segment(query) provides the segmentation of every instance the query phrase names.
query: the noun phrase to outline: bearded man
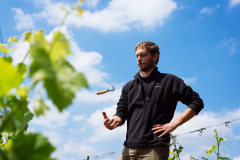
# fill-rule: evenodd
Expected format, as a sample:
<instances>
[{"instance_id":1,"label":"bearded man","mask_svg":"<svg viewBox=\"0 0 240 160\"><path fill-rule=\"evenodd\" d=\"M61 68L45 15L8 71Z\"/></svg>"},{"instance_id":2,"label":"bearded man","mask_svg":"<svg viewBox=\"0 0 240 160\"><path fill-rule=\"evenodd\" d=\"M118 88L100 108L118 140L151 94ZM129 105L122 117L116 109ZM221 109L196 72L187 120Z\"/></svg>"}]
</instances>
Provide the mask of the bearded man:
<instances>
[{"instance_id":1,"label":"bearded man","mask_svg":"<svg viewBox=\"0 0 240 160\"><path fill-rule=\"evenodd\" d=\"M202 99L199 97L198 93L194 92L191 87L186 85L183 80L171 74L160 73L156 66L159 60L160 51L158 45L152 42L146 41L137 44L135 48L138 67L140 71L134 76L134 80L130 81L123 87L121 96L118 105L116 113L110 120L107 116L105 112L102 113L104 118L104 124L107 129L111 130L124 124L127 119L127 128L126 139L124 143L124 148L118 160L167 160L169 155L170 134L169 133L173 131L178 127L199 113L204 107ZM177 104L178 100L179 101L188 106L187 108L179 117L172 121Z\"/></svg>"}]
</instances>

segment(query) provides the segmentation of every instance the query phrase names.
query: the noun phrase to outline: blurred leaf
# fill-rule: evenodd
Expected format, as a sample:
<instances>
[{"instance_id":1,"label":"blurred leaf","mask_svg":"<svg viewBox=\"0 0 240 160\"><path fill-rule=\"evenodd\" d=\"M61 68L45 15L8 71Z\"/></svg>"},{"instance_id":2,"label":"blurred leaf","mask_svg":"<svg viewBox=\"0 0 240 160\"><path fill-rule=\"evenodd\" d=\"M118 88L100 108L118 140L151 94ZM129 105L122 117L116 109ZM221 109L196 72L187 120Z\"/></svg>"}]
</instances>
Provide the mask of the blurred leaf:
<instances>
[{"instance_id":1,"label":"blurred leaf","mask_svg":"<svg viewBox=\"0 0 240 160\"><path fill-rule=\"evenodd\" d=\"M1 128L2 129L9 131L14 131L18 129L23 130L25 130L27 126L27 124L33 117L33 115L27 107L28 103L26 99L26 97L21 97L20 100L17 99L15 95L11 95L7 96L7 104L11 109L10 113L4 113L6 114L4 119L3 120Z\"/></svg>"},{"instance_id":2,"label":"blurred leaf","mask_svg":"<svg viewBox=\"0 0 240 160\"><path fill-rule=\"evenodd\" d=\"M27 97L27 90L26 86L22 88L17 88L16 92L19 96L25 98L23 97Z\"/></svg>"},{"instance_id":3,"label":"blurred leaf","mask_svg":"<svg viewBox=\"0 0 240 160\"><path fill-rule=\"evenodd\" d=\"M183 148L182 146L179 146L179 153L182 152Z\"/></svg>"},{"instance_id":4,"label":"blurred leaf","mask_svg":"<svg viewBox=\"0 0 240 160\"><path fill-rule=\"evenodd\" d=\"M218 135L214 135L211 137L216 137Z\"/></svg>"},{"instance_id":5,"label":"blurred leaf","mask_svg":"<svg viewBox=\"0 0 240 160\"><path fill-rule=\"evenodd\" d=\"M4 148L8 151L10 151L12 148L13 144L13 140L11 139L10 139L5 143Z\"/></svg>"},{"instance_id":6,"label":"blurred leaf","mask_svg":"<svg viewBox=\"0 0 240 160\"><path fill-rule=\"evenodd\" d=\"M50 58L53 63L57 63L55 62L62 58L63 59L65 59L67 55L71 54L69 42L65 37L63 33L59 32L54 32L54 37L52 41L52 49L50 53Z\"/></svg>"},{"instance_id":7,"label":"blurred leaf","mask_svg":"<svg viewBox=\"0 0 240 160\"><path fill-rule=\"evenodd\" d=\"M49 109L45 103L44 103L43 99L36 99L34 109L35 113L37 117L41 115L47 116L46 115L46 114Z\"/></svg>"},{"instance_id":8,"label":"blurred leaf","mask_svg":"<svg viewBox=\"0 0 240 160\"><path fill-rule=\"evenodd\" d=\"M42 34L46 33L45 32L43 29L39 29L39 31L38 32Z\"/></svg>"},{"instance_id":9,"label":"blurred leaf","mask_svg":"<svg viewBox=\"0 0 240 160\"><path fill-rule=\"evenodd\" d=\"M11 42L18 42L17 37L11 37L9 38Z\"/></svg>"},{"instance_id":10,"label":"blurred leaf","mask_svg":"<svg viewBox=\"0 0 240 160\"><path fill-rule=\"evenodd\" d=\"M11 51L17 49L15 48L10 48L12 49L5 48L5 45L1 43L0 44L0 50L5 53L7 53Z\"/></svg>"},{"instance_id":11,"label":"blurred leaf","mask_svg":"<svg viewBox=\"0 0 240 160\"><path fill-rule=\"evenodd\" d=\"M12 159L21 160L52 160L51 156L50 158L51 153L55 150L55 147L54 147L49 143L47 138L42 136L42 134L40 133L31 133L27 134L19 133L14 140L14 144L12 148L12 154L14 158Z\"/></svg>"},{"instance_id":12,"label":"blurred leaf","mask_svg":"<svg viewBox=\"0 0 240 160\"><path fill-rule=\"evenodd\" d=\"M24 33L24 41L29 42L31 41L32 37L32 32L28 31Z\"/></svg>"},{"instance_id":13,"label":"blurred leaf","mask_svg":"<svg viewBox=\"0 0 240 160\"><path fill-rule=\"evenodd\" d=\"M82 15L84 11L81 7L79 7L77 8L78 14L78 16L82 17Z\"/></svg>"},{"instance_id":14,"label":"blurred leaf","mask_svg":"<svg viewBox=\"0 0 240 160\"><path fill-rule=\"evenodd\" d=\"M221 138L218 138L218 143L220 143L222 141L228 140L223 137L219 137Z\"/></svg>"},{"instance_id":15,"label":"blurred leaf","mask_svg":"<svg viewBox=\"0 0 240 160\"><path fill-rule=\"evenodd\" d=\"M0 93L0 97L2 97L6 94L7 94L9 90L18 86L23 81L24 75L26 72L26 66L24 63L19 71L17 67L12 66L12 58L10 57L1 57L0 60Z\"/></svg>"},{"instance_id":16,"label":"blurred leaf","mask_svg":"<svg viewBox=\"0 0 240 160\"><path fill-rule=\"evenodd\" d=\"M58 32L54 34L51 44L53 48L49 53L48 49L48 45L45 39L43 34L37 33L33 34L33 40L30 47L30 54L33 59L29 69L30 73L29 76L38 81L40 76L41 77L48 94L48 97L52 99L53 103L57 106L57 108L61 111L69 105L71 104L76 92L82 87L88 87L87 82L83 74L76 72L74 68L65 60L66 56L71 53L69 49L69 42L62 33Z\"/></svg>"},{"instance_id":17,"label":"blurred leaf","mask_svg":"<svg viewBox=\"0 0 240 160\"><path fill-rule=\"evenodd\" d=\"M207 156L210 157L210 154L216 149L216 145L212 145L214 146L209 147L206 151Z\"/></svg>"}]
</instances>

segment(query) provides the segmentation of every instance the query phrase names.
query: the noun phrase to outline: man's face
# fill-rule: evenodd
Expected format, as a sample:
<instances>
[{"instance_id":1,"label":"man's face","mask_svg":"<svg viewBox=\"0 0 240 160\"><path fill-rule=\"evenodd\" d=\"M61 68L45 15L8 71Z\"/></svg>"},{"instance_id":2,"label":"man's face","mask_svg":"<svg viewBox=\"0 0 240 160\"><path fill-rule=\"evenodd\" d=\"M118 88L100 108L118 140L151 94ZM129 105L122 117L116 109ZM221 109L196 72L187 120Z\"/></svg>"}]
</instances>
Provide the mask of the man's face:
<instances>
[{"instance_id":1,"label":"man's face","mask_svg":"<svg viewBox=\"0 0 240 160\"><path fill-rule=\"evenodd\" d=\"M156 53L153 57L150 52L145 49L147 48L137 48L136 53L136 55L138 66L140 70L140 71L144 71L145 72L150 70L155 67L155 63L156 59L155 61L156 57L155 58Z\"/></svg>"}]
</instances>

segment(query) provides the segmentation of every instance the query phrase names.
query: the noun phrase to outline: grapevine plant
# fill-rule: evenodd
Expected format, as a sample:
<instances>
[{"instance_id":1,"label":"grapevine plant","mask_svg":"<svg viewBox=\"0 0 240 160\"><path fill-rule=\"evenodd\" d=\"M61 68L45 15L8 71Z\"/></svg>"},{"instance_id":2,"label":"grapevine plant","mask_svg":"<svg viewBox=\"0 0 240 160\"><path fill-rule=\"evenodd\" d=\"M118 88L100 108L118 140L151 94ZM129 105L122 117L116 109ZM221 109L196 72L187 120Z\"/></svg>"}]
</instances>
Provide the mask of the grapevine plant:
<instances>
[{"instance_id":1,"label":"grapevine plant","mask_svg":"<svg viewBox=\"0 0 240 160\"><path fill-rule=\"evenodd\" d=\"M220 153L220 143L223 141L228 140L223 137L220 137L221 131L219 130L214 129L213 133L214 132L215 134L211 137L215 137L217 142L217 145L215 145L215 144L209 147L206 151L207 156L210 157L211 153L215 153L217 157L217 160L231 160L227 157L224 157L220 156L224 153ZM169 160L180 160L180 155L178 155L182 152L183 148L177 141L176 136L175 136L171 134L171 138L172 142L170 146L171 148L173 145L173 149L170 151L170 155L168 159ZM205 157L201 157L201 159L205 160L209 160L209 159ZM190 155L190 159L193 160L198 160L191 156ZM178 148L177 146L178 144Z\"/></svg>"},{"instance_id":2,"label":"grapevine plant","mask_svg":"<svg viewBox=\"0 0 240 160\"><path fill-rule=\"evenodd\" d=\"M7 40L7 44L0 43L0 50L3 54L0 58L0 140L0 160L51 160L51 154L56 148L40 133L26 133L29 121L35 116L45 115L49 109L42 98L34 99L34 113L31 113L28 107L29 103L28 97L33 91L36 85L41 82L44 90L46 91L48 98L57 108L61 112L70 105L75 97L76 92L83 87L88 88L88 85L83 73L77 72L74 68L66 59L68 55L72 54L69 41L61 31L55 31L52 41L46 41L44 34L44 30L41 29L36 32L25 32L22 36L22 38L12 37L5 39ZM17 48L10 48L12 43L30 43L30 46L24 58L22 56L22 62L15 66L12 64L13 60L9 53ZM82 0L80 0L74 7L72 11L69 11L65 9L66 13L60 25L61 26L69 13L75 12L81 15L83 11L81 8ZM28 66L23 62L28 55L32 59L31 64ZM28 77L30 80L30 85L23 85L22 82Z\"/></svg>"}]
</instances>

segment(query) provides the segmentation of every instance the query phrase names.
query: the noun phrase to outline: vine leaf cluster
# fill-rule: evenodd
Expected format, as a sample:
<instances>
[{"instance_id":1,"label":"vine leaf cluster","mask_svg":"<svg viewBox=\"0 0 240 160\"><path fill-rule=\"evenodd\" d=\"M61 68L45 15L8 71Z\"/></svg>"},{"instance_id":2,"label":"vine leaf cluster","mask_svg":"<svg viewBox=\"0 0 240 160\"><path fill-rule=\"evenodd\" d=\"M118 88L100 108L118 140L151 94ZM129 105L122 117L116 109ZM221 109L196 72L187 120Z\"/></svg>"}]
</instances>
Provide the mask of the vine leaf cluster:
<instances>
[{"instance_id":1,"label":"vine leaf cluster","mask_svg":"<svg viewBox=\"0 0 240 160\"><path fill-rule=\"evenodd\" d=\"M28 107L29 103L28 99L36 85L40 82L43 84L43 88L46 92L49 100L55 105L57 109L61 112L70 105L75 97L76 92L83 88L88 88L88 83L83 73L79 73L75 69L67 60L68 55L72 54L69 41L64 34L59 31L54 32L53 39L49 42L45 40L44 30L41 29L36 32L27 31L20 38L14 37L6 38L7 44L0 43L0 51L4 53L0 58L0 135L0 160L52 160L51 155L56 148L40 133L26 133L29 123L35 115L37 116L46 115L49 108L45 103L45 99L40 98L33 99L34 103L34 113L31 113ZM11 43L30 43L30 47L20 63L16 66L13 65L13 59L8 53L16 49L17 48L11 48ZM81 15L83 11L81 7L83 0L80 0L72 10L76 10ZM28 74L31 81L29 85L23 85L22 83ZM31 64L27 66L23 63L28 55L32 60ZM67 13L60 25L61 26L69 13Z\"/></svg>"}]
</instances>

